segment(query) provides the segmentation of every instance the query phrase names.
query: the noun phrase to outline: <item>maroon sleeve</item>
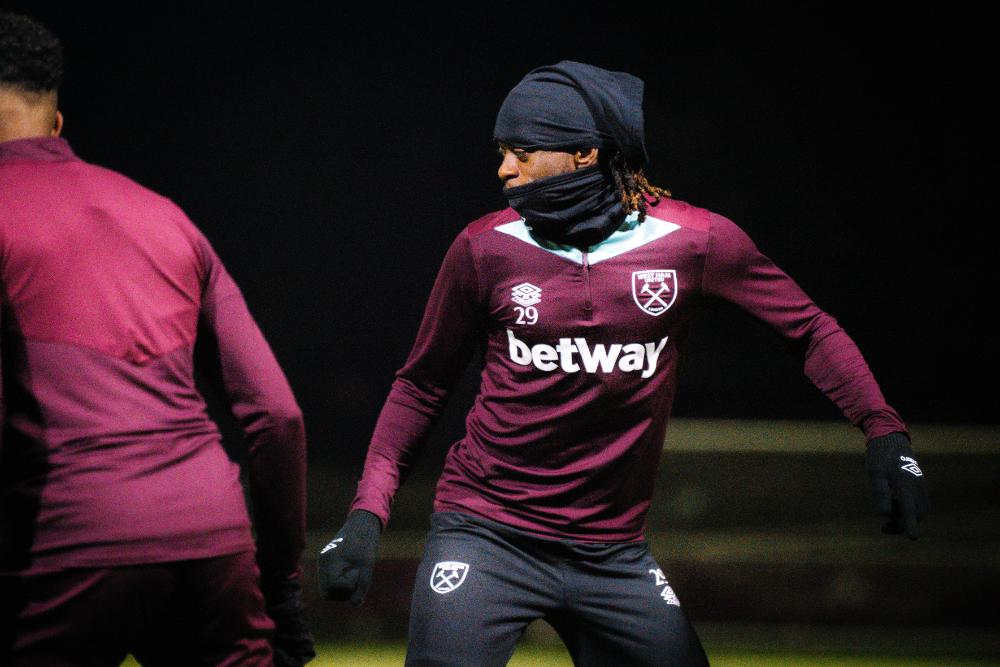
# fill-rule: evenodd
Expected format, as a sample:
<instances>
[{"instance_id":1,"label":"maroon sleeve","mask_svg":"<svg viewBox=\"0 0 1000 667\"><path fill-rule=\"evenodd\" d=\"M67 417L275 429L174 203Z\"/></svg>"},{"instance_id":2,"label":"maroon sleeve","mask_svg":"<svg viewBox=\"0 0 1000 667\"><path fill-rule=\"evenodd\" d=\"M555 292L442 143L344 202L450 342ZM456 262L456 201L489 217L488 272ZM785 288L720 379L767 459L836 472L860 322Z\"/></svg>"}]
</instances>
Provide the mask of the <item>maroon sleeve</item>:
<instances>
[{"instance_id":1,"label":"maroon sleeve","mask_svg":"<svg viewBox=\"0 0 1000 667\"><path fill-rule=\"evenodd\" d=\"M2 453L3 443L3 435L6 416L6 404L3 389L4 385L3 378L3 369L2 354L0 354L0 453ZM0 283L0 350L3 346L3 323L4 295L6 291L1 280ZM3 256L2 253L2 246L0 246L0 265L2 265Z\"/></svg>"},{"instance_id":2,"label":"maroon sleeve","mask_svg":"<svg viewBox=\"0 0 1000 667\"><path fill-rule=\"evenodd\" d=\"M469 233L466 229L454 241L447 253L431 292L415 342L407 361L399 371L377 421L367 455L362 478L351 509L363 509L376 514L385 526L388 520L391 502L415 453L425 441L430 430L443 408L449 392L464 370L479 340L482 322L477 271L472 254Z\"/></svg>"},{"instance_id":3,"label":"maroon sleeve","mask_svg":"<svg viewBox=\"0 0 1000 667\"><path fill-rule=\"evenodd\" d=\"M199 346L211 351L199 358L209 358L233 414L241 427L247 447L247 471L257 539L258 559L264 578L286 578L297 574L305 544L306 474L306 442L303 418L289 385L270 348L251 315L239 289L207 242L202 239L201 253L206 266L206 282L202 298Z\"/></svg>"},{"instance_id":4,"label":"maroon sleeve","mask_svg":"<svg viewBox=\"0 0 1000 667\"><path fill-rule=\"evenodd\" d=\"M804 371L811 381L838 406L851 423L861 428L867 438L907 430L898 413L887 404L875 379L857 346L833 318L818 307L793 280L758 250L749 237L732 222L722 216L712 215L709 245L703 279L703 291L733 303L777 330L784 337L799 344L804 353Z\"/></svg>"}]
</instances>

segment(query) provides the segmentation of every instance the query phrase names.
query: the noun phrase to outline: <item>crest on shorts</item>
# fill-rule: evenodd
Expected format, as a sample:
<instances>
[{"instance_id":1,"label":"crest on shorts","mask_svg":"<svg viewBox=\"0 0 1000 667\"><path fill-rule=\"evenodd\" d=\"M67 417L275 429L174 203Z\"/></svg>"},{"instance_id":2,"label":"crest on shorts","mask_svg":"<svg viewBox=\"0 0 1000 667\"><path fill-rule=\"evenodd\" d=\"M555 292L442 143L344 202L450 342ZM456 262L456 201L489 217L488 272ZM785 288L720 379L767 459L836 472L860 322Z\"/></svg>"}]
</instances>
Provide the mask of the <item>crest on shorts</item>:
<instances>
[{"instance_id":1,"label":"crest on shorts","mask_svg":"<svg viewBox=\"0 0 1000 667\"><path fill-rule=\"evenodd\" d=\"M632 272L632 292L634 300L641 310L653 316L658 316L670 308L673 304L676 296L677 287L676 270L646 270Z\"/></svg>"},{"instance_id":2,"label":"crest on shorts","mask_svg":"<svg viewBox=\"0 0 1000 667\"><path fill-rule=\"evenodd\" d=\"M469 570L469 565L465 563L450 561L444 561L436 563L432 572L430 580L430 586L436 593L445 594L453 591L459 587L464 582Z\"/></svg>"}]
</instances>

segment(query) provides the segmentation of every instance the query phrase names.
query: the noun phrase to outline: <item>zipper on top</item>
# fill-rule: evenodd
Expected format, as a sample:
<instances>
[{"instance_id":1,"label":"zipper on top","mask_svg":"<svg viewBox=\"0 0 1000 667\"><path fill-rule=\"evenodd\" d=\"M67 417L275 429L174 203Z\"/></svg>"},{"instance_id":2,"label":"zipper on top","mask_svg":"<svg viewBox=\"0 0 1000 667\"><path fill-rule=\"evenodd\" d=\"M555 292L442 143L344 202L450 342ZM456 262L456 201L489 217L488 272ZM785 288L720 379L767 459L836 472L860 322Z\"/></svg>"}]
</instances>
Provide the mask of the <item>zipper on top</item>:
<instances>
[{"instance_id":1,"label":"zipper on top","mask_svg":"<svg viewBox=\"0 0 1000 667\"><path fill-rule=\"evenodd\" d=\"M582 251L582 265L585 288L585 310L589 312L592 311L592 296L590 278L590 269L588 253L587 251Z\"/></svg>"}]
</instances>

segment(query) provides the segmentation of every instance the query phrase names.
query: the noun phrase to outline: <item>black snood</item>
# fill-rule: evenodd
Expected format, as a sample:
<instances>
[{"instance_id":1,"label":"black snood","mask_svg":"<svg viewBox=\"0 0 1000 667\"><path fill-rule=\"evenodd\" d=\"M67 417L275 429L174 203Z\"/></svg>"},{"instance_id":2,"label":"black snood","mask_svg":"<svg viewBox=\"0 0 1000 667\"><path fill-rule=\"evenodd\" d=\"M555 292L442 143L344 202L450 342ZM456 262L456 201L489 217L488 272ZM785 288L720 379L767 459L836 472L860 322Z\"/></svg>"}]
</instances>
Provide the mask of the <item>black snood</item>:
<instances>
[{"instance_id":1,"label":"black snood","mask_svg":"<svg viewBox=\"0 0 1000 667\"><path fill-rule=\"evenodd\" d=\"M597 165L541 179L525 185L505 188L503 192L511 207L524 218L532 233L548 241L573 246L585 251L610 236L621 224L625 217L618 192L601 166Z\"/></svg>"}]
</instances>

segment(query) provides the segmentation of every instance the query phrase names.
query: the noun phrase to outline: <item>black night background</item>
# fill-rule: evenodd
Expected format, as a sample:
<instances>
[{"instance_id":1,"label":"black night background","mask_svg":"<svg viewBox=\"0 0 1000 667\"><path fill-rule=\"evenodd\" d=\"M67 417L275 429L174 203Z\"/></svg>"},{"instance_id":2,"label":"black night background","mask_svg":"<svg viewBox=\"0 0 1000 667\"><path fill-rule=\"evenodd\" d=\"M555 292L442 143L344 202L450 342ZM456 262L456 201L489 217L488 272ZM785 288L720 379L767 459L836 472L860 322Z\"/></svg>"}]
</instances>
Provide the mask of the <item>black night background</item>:
<instances>
[{"instance_id":1,"label":"black night background","mask_svg":"<svg viewBox=\"0 0 1000 667\"><path fill-rule=\"evenodd\" d=\"M908 423L996 428L1000 417L996 279L995 20L953 2L925 7L895 3L659 3L647 10L638 3L465 5L458 7L356 3L314 9L286 4L193 5L15 2L4 5L42 21L64 41L66 72L61 98L66 137L81 158L119 171L176 201L205 233L237 281L289 379L303 411L309 438L311 531L332 534L345 513L377 415L396 371L405 361L440 262L453 237L472 219L506 206L496 174L499 158L491 136L496 112L508 91L533 67L571 58L643 78L650 182L670 188L675 198L719 212L735 221L855 339L891 403ZM674 417L844 421L839 411L804 378L800 362L773 332L720 303L706 309L692 331L680 373ZM1000 564L986 550L997 543L996 450L951 461L940 449L928 472L939 542L891 545L897 562L932 563L950 572L968 562L995 591ZM774 470L766 457L736 464L720 486L732 509L730 523L800 520L794 500L745 519L732 488L751 491ZM429 491L447 446L462 434L464 413L476 388L476 369L469 369L419 466ZM831 465L857 484L842 492L851 516L862 516L873 539L882 539L870 507L859 432L856 456ZM723 460L678 455L673 489ZM657 489L665 524L685 527L675 492ZM929 607L962 606L965 592L925 589ZM977 610L990 608L981 585L959 624L990 623ZM796 458L779 459L789 485L803 485ZM430 508L427 494L397 516L426 518ZM826 575L804 570L803 580L820 587ZM692 516L689 529L703 530L709 514ZM934 610L892 621L936 618ZM911 571L916 582L939 570ZM873 568L869 581L887 581Z\"/></svg>"},{"instance_id":2,"label":"black night background","mask_svg":"<svg viewBox=\"0 0 1000 667\"><path fill-rule=\"evenodd\" d=\"M650 181L671 188L675 197L729 216L853 335L891 402L908 421L991 422L997 421L995 338L989 335L995 253L986 240L993 207L988 136L994 119L985 22L956 9L870 14L835 4L807 3L789 12L741 5L724 10L676 6L649 13L618 9L606 17L539 11L371 7L333 10L331 18L292 9L231 12L143 6L113 11L90 4L59 7L27 3L14 7L46 22L63 39L68 64L61 102L67 121L65 135L83 158L121 171L178 202L205 232L241 286L305 410L313 462L357 465L393 373L405 359L438 265L453 236L470 220L503 206L491 133L496 111L507 91L532 67L568 58L628 71L644 79ZM724 307L707 310L692 334L674 412L677 416L839 418L772 333Z\"/></svg>"}]
</instances>

